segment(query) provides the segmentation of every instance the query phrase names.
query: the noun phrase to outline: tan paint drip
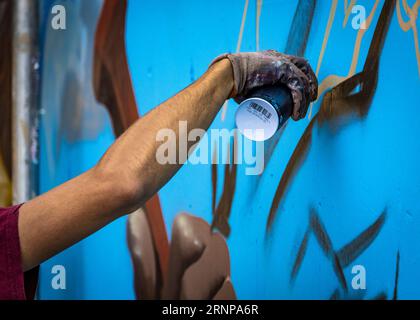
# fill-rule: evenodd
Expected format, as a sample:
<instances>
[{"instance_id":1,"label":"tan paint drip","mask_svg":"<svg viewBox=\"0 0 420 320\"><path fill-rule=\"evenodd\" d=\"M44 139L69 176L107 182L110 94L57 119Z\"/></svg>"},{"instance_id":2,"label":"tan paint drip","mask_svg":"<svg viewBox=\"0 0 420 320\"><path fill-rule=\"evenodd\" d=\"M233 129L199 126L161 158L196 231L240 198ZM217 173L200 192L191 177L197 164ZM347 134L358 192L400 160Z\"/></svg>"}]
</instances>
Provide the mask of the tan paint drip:
<instances>
[{"instance_id":1,"label":"tan paint drip","mask_svg":"<svg viewBox=\"0 0 420 320\"><path fill-rule=\"evenodd\" d=\"M353 7L356 3L356 0L351 0L349 5L347 0L344 0L344 13L345 15L343 23L343 29L347 24L348 20Z\"/></svg>"},{"instance_id":2,"label":"tan paint drip","mask_svg":"<svg viewBox=\"0 0 420 320\"><path fill-rule=\"evenodd\" d=\"M332 75L327 76L321 83L319 86L318 91L321 94L345 80L346 80L347 77L340 76L332 74Z\"/></svg>"},{"instance_id":3,"label":"tan paint drip","mask_svg":"<svg viewBox=\"0 0 420 320\"><path fill-rule=\"evenodd\" d=\"M212 191L213 195L212 198L213 220L211 225L212 229L217 229L226 237L228 237L230 233L229 217L230 215L236 188L237 167L238 151L238 136L235 132L233 145L229 142L227 146L227 154L226 163L224 167L225 170L224 175L224 183L221 197L217 206L216 207L217 187L217 169L218 167L215 161L218 157L216 147L213 154L212 175Z\"/></svg>"},{"instance_id":4,"label":"tan paint drip","mask_svg":"<svg viewBox=\"0 0 420 320\"><path fill-rule=\"evenodd\" d=\"M330 12L324 37L318 62L316 72L317 77L319 73L319 72L325 52L327 44L329 39L330 33L335 17L337 6L337 0L333 0L331 6Z\"/></svg>"},{"instance_id":5,"label":"tan paint drip","mask_svg":"<svg viewBox=\"0 0 420 320\"><path fill-rule=\"evenodd\" d=\"M269 231L278 211L280 203L283 198L295 175L298 171L306 157L310 148L313 128L316 121L319 126L329 125L330 129L337 130L339 126L345 124L345 119L354 114L358 119L363 119L368 113L374 97L378 83L380 58L382 50L389 28L396 2L396 0L387 0L384 4L374 33L362 71L337 85L325 94L322 98L322 102L319 112L313 117L297 145L284 171L276 191L270 210L267 222L267 231ZM360 86L360 92L354 93L354 90Z\"/></svg>"},{"instance_id":6,"label":"tan paint drip","mask_svg":"<svg viewBox=\"0 0 420 320\"><path fill-rule=\"evenodd\" d=\"M245 3L242 17L239 35L238 37L236 49L236 53L240 52L240 50L242 42L244 29L246 21L249 3L249 0L245 0ZM226 101L223 106L222 108L222 112L221 117L222 122L224 121L226 116L228 104L228 101Z\"/></svg>"},{"instance_id":7,"label":"tan paint drip","mask_svg":"<svg viewBox=\"0 0 420 320\"><path fill-rule=\"evenodd\" d=\"M318 90L318 97L322 96L323 93L335 86L351 77L355 74L360 54L361 43L366 32L370 27L377 9L380 0L376 0L374 5L366 21L366 29L360 29L358 32L355 43L352 60L349 71L347 76L341 76L332 74L327 76L320 84ZM346 7L345 16L343 26L347 23L348 16L350 13L352 8L355 4L355 1L351 1L350 6ZM308 118L311 119L312 117L312 112L313 104L312 102L310 109ZM317 68L317 76L319 71ZM323 55L322 49L321 54ZM319 58L322 60L322 57ZM320 67L320 65L317 66Z\"/></svg>"},{"instance_id":8,"label":"tan paint drip","mask_svg":"<svg viewBox=\"0 0 420 320\"><path fill-rule=\"evenodd\" d=\"M237 43L236 52L240 52L240 50L242 42L244 29L247 16L247 13L249 4L249 0L245 0L245 3L242 18L240 29L240 33L239 34Z\"/></svg>"},{"instance_id":9,"label":"tan paint drip","mask_svg":"<svg viewBox=\"0 0 420 320\"><path fill-rule=\"evenodd\" d=\"M229 100L226 100L222 107L222 109L221 120L224 121L226 117L227 110L229 102Z\"/></svg>"},{"instance_id":10,"label":"tan paint drip","mask_svg":"<svg viewBox=\"0 0 420 320\"><path fill-rule=\"evenodd\" d=\"M322 94L331 88L353 76L356 72L357 64L359 59L361 43L364 35L369 28L371 24L378 6L380 0L376 0L371 12L369 16L366 20L366 29L360 29L357 36L353 53L352 61L349 72L347 76L330 75L325 78L324 79L319 86L318 97L322 96ZM407 0L397 0L397 6L396 8L399 25L404 32L407 32L412 29L419 75L420 77L420 48L418 36L418 31L416 23L420 6L420 0L416 1L411 8L407 5ZM351 0L349 7L346 7L347 1L345 1L345 14L346 14L343 25L344 27L347 22L348 16L351 12L352 4L355 5L355 1ZM409 19L404 21L401 10L401 1L404 10ZM313 104L311 104L309 115L310 120L312 116L312 108Z\"/></svg>"},{"instance_id":11,"label":"tan paint drip","mask_svg":"<svg viewBox=\"0 0 420 320\"><path fill-rule=\"evenodd\" d=\"M416 1L411 8L408 5L406 0L403 0L402 2L404 10L409 19L410 20L404 21L403 19L400 6L401 1L397 0L397 15L399 24L401 28L404 32L408 32L411 28L413 32L413 37L415 48L417 62L419 75L420 77L420 49L419 45L418 32L416 23L417 21L420 4L420 0Z\"/></svg>"},{"instance_id":12,"label":"tan paint drip","mask_svg":"<svg viewBox=\"0 0 420 320\"><path fill-rule=\"evenodd\" d=\"M337 0L332 1L332 2L329 16L325 33L324 32L324 37L322 45L320 54L318 60L316 71L316 76L318 76L319 72L325 52L327 44L329 39L330 33L335 17L337 6ZM313 103L311 103L309 110L308 118L309 120L313 117L312 116Z\"/></svg>"},{"instance_id":13,"label":"tan paint drip","mask_svg":"<svg viewBox=\"0 0 420 320\"><path fill-rule=\"evenodd\" d=\"M356 70L358 59L359 61L360 49L362 40L366 32L370 27L379 3L379 0L376 0L370 14L366 20L366 29L359 29L357 36L355 45L353 53L352 63L348 74L348 78L354 75Z\"/></svg>"},{"instance_id":14,"label":"tan paint drip","mask_svg":"<svg viewBox=\"0 0 420 320\"><path fill-rule=\"evenodd\" d=\"M263 0L257 0L256 17L256 51L259 51L260 49L260 22L261 12L262 8Z\"/></svg>"}]
</instances>

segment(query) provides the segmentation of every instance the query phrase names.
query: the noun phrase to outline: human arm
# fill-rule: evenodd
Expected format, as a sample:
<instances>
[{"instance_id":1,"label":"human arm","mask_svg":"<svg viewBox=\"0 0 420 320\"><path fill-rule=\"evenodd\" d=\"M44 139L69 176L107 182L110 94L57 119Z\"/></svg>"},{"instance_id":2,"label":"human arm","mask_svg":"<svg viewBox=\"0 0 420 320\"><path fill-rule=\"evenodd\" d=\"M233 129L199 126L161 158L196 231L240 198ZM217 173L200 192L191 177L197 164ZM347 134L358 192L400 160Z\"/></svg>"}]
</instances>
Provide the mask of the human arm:
<instances>
[{"instance_id":1,"label":"human arm","mask_svg":"<svg viewBox=\"0 0 420 320\"><path fill-rule=\"evenodd\" d=\"M164 127L170 129L178 134L179 120L187 121L191 127L207 129L223 103L229 96L233 87L232 68L228 60L224 59L210 68L199 80L159 106L135 123L114 143L95 167L85 173L26 203L21 207L19 217L19 231L23 269L28 270L94 232L117 218L138 208L152 195L158 191L176 172L182 164L172 165L160 165L155 157L159 144L156 140L157 132Z\"/></svg>"},{"instance_id":2,"label":"human arm","mask_svg":"<svg viewBox=\"0 0 420 320\"><path fill-rule=\"evenodd\" d=\"M140 207L149 197L157 192L175 174L182 164L170 165L160 165L156 159L156 152L160 144L156 140L157 133L164 128L172 130L178 137L179 121L187 121L190 129L196 128L207 129L215 117L224 101L232 96L240 97L253 87L268 84L274 84L278 81L288 81L293 84L297 81L298 87L289 87L298 95L299 117L306 112L307 105L313 97L310 76L306 79L300 68L283 55L278 56L272 52L232 55L217 60L199 80L159 106L133 124L111 147L96 166L87 172L24 204L20 209L19 224L20 243L23 269L28 270L91 234L122 215L129 213Z\"/></svg>"}]
</instances>

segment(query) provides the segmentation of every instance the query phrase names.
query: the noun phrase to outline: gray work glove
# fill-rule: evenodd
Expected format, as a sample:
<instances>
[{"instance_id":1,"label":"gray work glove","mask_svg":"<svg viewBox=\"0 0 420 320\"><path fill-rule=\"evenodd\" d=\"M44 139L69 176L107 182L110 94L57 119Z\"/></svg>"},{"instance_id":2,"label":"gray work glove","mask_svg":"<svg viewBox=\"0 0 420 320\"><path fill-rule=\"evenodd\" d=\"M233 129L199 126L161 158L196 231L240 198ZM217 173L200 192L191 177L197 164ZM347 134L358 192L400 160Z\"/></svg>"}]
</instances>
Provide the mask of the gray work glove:
<instances>
[{"instance_id":1,"label":"gray work glove","mask_svg":"<svg viewBox=\"0 0 420 320\"><path fill-rule=\"evenodd\" d=\"M211 63L213 64L225 58L229 59L233 67L234 81L234 90L231 96L239 103L246 99L246 95L251 89L262 86L280 83L288 87L291 92L294 104L292 117L295 121L304 118L308 109L309 103L317 99L318 89L318 81L309 63L303 58L282 54L272 49L267 51L232 54L225 54L218 57Z\"/></svg>"}]
</instances>

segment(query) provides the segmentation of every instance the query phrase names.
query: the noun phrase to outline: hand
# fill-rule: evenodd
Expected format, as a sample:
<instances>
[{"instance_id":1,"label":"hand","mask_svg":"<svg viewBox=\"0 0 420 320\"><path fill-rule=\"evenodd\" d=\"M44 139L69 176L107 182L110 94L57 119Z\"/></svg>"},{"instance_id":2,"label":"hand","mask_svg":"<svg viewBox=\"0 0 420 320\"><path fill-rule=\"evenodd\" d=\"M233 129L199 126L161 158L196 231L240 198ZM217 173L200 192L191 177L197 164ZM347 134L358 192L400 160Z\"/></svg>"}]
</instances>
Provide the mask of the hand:
<instances>
[{"instance_id":1,"label":"hand","mask_svg":"<svg viewBox=\"0 0 420 320\"><path fill-rule=\"evenodd\" d=\"M257 87L279 83L283 84L290 89L294 104L292 117L295 121L305 117L309 103L317 99L318 85L318 81L309 63L303 58L283 54L273 50L266 51L232 54L224 54L215 59L212 64L226 58L230 60L233 68L234 84L234 89L231 96L239 103L246 99L246 95L252 89Z\"/></svg>"}]
</instances>

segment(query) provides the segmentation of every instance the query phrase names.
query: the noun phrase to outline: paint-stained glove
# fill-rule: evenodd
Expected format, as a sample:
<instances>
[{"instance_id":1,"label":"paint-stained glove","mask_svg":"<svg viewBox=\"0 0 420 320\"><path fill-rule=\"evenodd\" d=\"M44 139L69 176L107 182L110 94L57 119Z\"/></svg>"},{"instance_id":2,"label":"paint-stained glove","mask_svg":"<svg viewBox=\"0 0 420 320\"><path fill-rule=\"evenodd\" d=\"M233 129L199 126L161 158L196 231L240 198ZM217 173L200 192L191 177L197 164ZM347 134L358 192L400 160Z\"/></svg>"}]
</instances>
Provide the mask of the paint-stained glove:
<instances>
[{"instance_id":1,"label":"paint-stained glove","mask_svg":"<svg viewBox=\"0 0 420 320\"><path fill-rule=\"evenodd\" d=\"M286 85L291 91L294 104L292 119L297 120L302 119L306 114L310 102L316 100L318 89L318 81L309 63L303 58L282 54L272 49L267 51L232 54L224 54L215 59L212 64L227 57L231 62L233 69L235 86L232 95L236 102L240 103L245 99L248 92L252 89L257 87L279 83Z\"/></svg>"}]
</instances>

